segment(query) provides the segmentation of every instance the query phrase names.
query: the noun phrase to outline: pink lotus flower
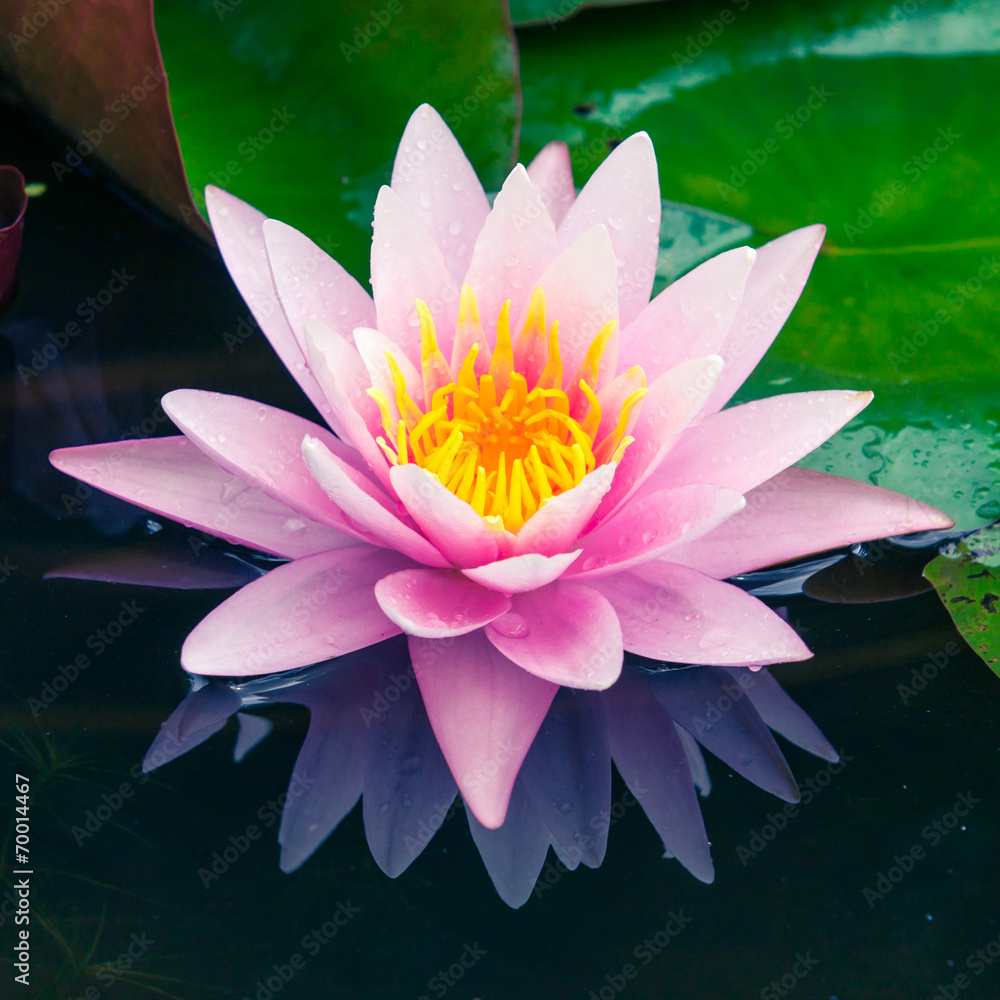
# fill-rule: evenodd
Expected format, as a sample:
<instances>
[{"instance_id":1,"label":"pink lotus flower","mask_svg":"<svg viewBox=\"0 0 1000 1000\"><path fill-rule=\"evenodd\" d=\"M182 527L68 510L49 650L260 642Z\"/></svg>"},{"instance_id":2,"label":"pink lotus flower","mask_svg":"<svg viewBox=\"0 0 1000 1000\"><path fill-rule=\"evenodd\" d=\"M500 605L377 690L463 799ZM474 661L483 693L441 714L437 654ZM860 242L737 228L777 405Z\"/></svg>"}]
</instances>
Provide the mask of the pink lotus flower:
<instances>
[{"instance_id":1,"label":"pink lotus flower","mask_svg":"<svg viewBox=\"0 0 1000 1000\"><path fill-rule=\"evenodd\" d=\"M866 406L871 393L828 391L785 395L722 410L773 340L797 300L822 241L822 226L799 229L759 249L732 249L699 266L649 302L659 245L660 200L654 150L643 132L620 144L576 197L566 147L555 142L508 176L492 207L466 158L440 117L426 105L414 112L401 141L390 187L382 187L375 207L371 295L305 236L217 189L207 189L209 213L226 265L268 338L331 429L247 399L193 390L172 391L162 405L185 436L65 449L52 455L57 468L158 513L290 560L232 595L189 635L181 655L192 673L235 678L284 671L356 651L403 632L432 731L468 808L486 830L502 827L520 768L560 686L604 691L616 683L627 651L653 659L733 668L802 659L812 655L793 630L762 603L723 578L872 537L947 527L951 519L915 500L865 484L791 467Z\"/></svg>"}]
</instances>

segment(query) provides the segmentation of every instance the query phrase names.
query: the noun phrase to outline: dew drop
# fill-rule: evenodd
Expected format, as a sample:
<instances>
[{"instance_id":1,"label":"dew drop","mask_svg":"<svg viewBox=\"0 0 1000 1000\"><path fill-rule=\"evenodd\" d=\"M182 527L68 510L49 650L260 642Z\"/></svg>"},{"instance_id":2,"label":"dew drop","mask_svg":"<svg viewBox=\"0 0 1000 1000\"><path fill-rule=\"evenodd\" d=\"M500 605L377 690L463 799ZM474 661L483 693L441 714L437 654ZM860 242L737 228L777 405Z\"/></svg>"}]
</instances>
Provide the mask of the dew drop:
<instances>
[{"instance_id":1,"label":"dew drop","mask_svg":"<svg viewBox=\"0 0 1000 1000\"><path fill-rule=\"evenodd\" d=\"M403 759L399 767L399 773L406 775L411 775L416 773L421 770L423 763L423 759L421 755L417 754L412 754Z\"/></svg>"},{"instance_id":2,"label":"dew drop","mask_svg":"<svg viewBox=\"0 0 1000 1000\"><path fill-rule=\"evenodd\" d=\"M257 411L257 419L262 420L266 419L267 411L265 407L259 407Z\"/></svg>"},{"instance_id":3,"label":"dew drop","mask_svg":"<svg viewBox=\"0 0 1000 1000\"><path fill-rule=\"evenodd\" d=\"M510 638L525 638L530 632L528 623L524 617L518 613L512 611L504 614L491 623L491 628L502 636Z\"/></svg>"},{"instance_id":4,"label":"dew drop","mask_svg":"<svg viewBox=\"0 0 1000 1000\"><path fill-rule=\"evenodd\" d=\"M461 231L461 223L456 220L450 223L447 228L450 235L458 235Z\"/></svg>"}]
</instances>

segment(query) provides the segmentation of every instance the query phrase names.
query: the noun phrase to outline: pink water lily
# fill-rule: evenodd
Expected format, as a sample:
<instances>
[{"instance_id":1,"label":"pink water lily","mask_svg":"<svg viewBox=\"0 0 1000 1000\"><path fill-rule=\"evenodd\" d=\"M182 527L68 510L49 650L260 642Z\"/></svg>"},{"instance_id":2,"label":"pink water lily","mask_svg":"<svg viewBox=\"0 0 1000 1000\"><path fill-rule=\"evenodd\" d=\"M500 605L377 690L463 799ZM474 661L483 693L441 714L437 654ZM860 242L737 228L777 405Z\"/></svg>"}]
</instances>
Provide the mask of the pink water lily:
<instances>
[{"instance_id":1,"label":"pink water lily","mask_svg":"<svg viewBox=\"0 0 1000 1000\"><path fill-rule=\"evenodd\" d=\"M190 634L181 653L183 666L192 673L234 678L289 670L354 651L403 632L431 727L467 806L485 829L501 827L522 762L560 686L604 691L618 680L625 652L679 663L758 667L812 655L792 628L767 606L723 578L858 540L950 526L950 518L910 497L792 466L866 406L872 394L848 391L797 392L722 410L763 355L793 308L823 240L822 226L802 228L755 250L732 249L700 265L649 302L659 249L660 196L653 146L643 132L621 143L576 196L566 146L550 143L527 168L514 167L492 205L452 133L430 106L420 107L404 131L391 179L375 203L371 295L308 238L216 188L206 192L212 225L230 273L277 352L329 427L250 400L195 390L172 391L162 405L184 436L63 449L52 457L61 470L160 514L290 560L232 595Z\"/></svg>"}]
</instances>

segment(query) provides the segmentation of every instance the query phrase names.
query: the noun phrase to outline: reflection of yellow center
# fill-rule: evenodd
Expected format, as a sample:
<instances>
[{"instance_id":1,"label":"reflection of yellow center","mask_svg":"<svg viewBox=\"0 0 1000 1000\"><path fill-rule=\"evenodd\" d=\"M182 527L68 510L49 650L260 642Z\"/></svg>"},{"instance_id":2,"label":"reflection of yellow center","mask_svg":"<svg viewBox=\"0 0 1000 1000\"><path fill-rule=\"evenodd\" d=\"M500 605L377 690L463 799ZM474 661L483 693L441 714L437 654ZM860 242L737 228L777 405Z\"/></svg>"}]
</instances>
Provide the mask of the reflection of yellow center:
<instances>
[{"instance_id":1,"label":"reflection of yellow center","mask_svg":"<svg viewBox=\"0 0 1000 1000\"><path fill-rule=\"evenodd\" d=\"M473 342L455 378L439 349L433 320L424 302L417 300L421 329L421 354L425 409L409 396L403 373L390 353L385 353L395 389L394 400L378 389L367 390L379 407L386 436L377 441L393 464L412 462L434 474L447 489L470 504L480 515L515 533L549 498L573 487L598 466L619 460L633 438L625 435L634 409L646 393L644 376L639 366L626 373L628 384L639 385L622 399L618 419L598 442L603 413L595 390L601 357L615 329L616 320L604 325L592 342L568 392L564 390L557 321L552 323L545 343L545 296L539 287L532 296L528 316L518 342L519 356L536 359L533 367L542 369L529 390L525 376L515 369L507 300L498 318L496 344L487 371L475 373L480 344ZM480 326L474 291L466 284L462 290L458 324L459 330Z\"/></svg>"}]
</instances>

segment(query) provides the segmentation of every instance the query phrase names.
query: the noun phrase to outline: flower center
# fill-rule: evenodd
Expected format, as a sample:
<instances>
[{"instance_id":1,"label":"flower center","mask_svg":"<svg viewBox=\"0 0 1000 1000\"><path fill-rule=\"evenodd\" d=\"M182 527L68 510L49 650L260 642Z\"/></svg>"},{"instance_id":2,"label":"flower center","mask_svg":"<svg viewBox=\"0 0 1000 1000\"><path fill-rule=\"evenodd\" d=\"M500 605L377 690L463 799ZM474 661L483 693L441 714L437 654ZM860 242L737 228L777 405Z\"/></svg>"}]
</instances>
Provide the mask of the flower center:
<instances>
[{"instance_id":1,"label":"flower center","mask_svg":"<svg viewBox=\"0 0 1000 1000\"><path fill-rule=\"evenodd\" d=\"M505 302L498 319L496 345L489 359L472 287L463 285L455 345L469 344L456 376L439 349L433 320L424 301L416 300L421 329L421 363L424 393L423 409L411 397L396 358L385 352L394 387L394 399L375 387L367 391L379 406L385 435L377 441L393 465L412 462L434 474L446 488L499 526L514 533L549 499L575 486L599 465L618 461L633 438L626 435L646 390L643 371L637 366L615 380L619 390L604 402L616 403L617 415L604 412L596 389L600 362L618 322L607 322L594 338L579 369L564 391L557 321L546 330L544 292L536 288L518 342L519 365L516 369L509 322L510 301Z\"/></svg>"}]
</instances>

